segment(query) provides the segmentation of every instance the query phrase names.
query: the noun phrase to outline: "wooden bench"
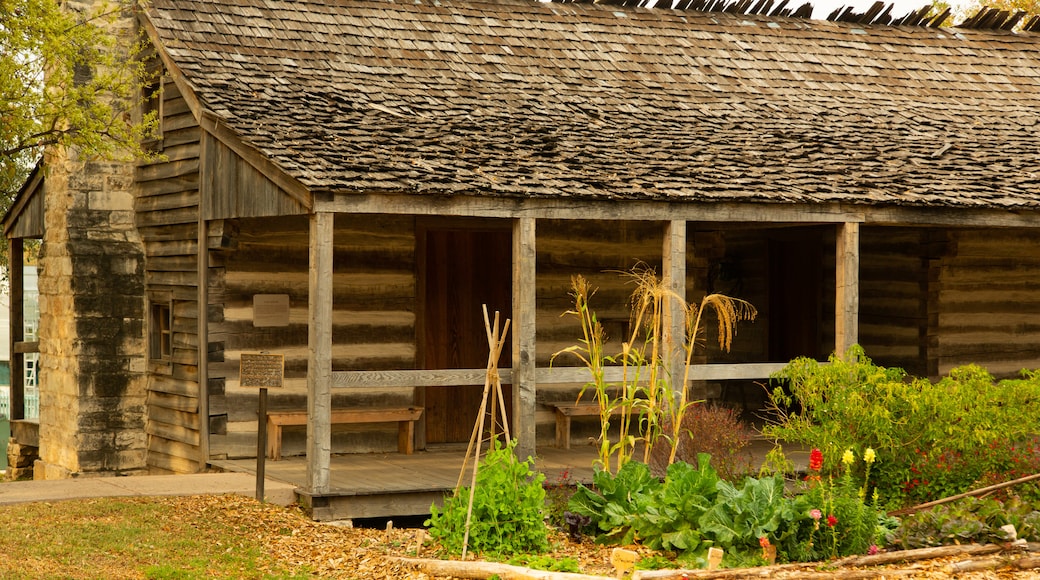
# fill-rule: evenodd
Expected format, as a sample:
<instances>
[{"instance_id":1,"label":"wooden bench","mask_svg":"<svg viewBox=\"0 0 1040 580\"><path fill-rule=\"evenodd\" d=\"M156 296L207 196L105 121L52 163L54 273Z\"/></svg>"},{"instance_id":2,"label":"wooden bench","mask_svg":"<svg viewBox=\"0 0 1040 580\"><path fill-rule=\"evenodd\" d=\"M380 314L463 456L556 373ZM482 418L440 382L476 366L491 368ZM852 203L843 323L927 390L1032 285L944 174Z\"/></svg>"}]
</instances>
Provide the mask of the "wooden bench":
<instances>
[{"instance_id":1,"label":"wooden bench","mask_svg":"<svg viewBox=\"0 0 1040 580\"><path fill-rule=\"evenodd\" d=\"M400 408L389 408L334 410L331 414L331 424L353 424L398 422L398 452L411 455L414 451L414 424L421 416L423 411L422 407L402 407ZM308 424L308 416L306 411L276 412L267 413L267 457L278 461L281 457L281 449L282 427L287 426L300 426Z\"/></svg>"},{"instance_id":2,"label":"wooden bench","mask_svg":"<svg viewBox=\"0 0 1040 580\"><path fill-rule=\"evenodd\" d=\"M580 402L575 404L548 403L554 410L556 422L556 447L562 449L570 449L570 435L571 419L574 417L600 416L600 409L598 403L584 403ZM621 408L616 408L612 411L612 415L620 414Z\"/></svg>"}]
</instances>

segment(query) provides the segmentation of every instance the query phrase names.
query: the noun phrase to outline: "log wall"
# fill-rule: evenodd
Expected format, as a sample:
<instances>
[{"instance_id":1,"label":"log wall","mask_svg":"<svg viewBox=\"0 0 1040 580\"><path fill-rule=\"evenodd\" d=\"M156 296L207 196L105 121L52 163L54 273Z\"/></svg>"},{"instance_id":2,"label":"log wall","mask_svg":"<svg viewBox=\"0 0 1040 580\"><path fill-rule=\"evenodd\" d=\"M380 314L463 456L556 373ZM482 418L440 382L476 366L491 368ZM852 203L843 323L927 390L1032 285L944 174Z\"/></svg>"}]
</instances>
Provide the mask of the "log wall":
<instances>
[{"instance_id":1,"label":"log wall","mask_svg":"<svg viewBox=\"0 0 1040 580\"><path fill-rule=\"evenodd\" d=\"M218 456L245 457L256 455L257 389L239 387L238 374L241 353L268 351L286 356L284 388L270 390L268 406L270 411L306 409L308 318L308 224L306 216L295 217L237 220L228 230L230 242L224 251L214 252L222 264L219 295L210 298L220 311L210 329L210 342L222 356L210 358L211 412L224 411L224 429L211 438L212 453ZM336 216L334 241L333 370L368 370L409 369L415 366L415 315L414 219L409 217L375 216ZM333 449L365 452L396 450L396 426L359 425L333 428ZM380 404L411 404L413 397L412 389L398 389L388 392L375 389L334 391L333 408ZM282 327L254 327L253 299L256 294L288 294L290 303L290 325ZM287 428L283 437L283 453L290 455L304 452L305 429Z\"/></svg>"},{"instance_id":2,"label":"log wall","mask_svg":"<svg viewBox=\"0 0 1040 580\"><path fill-rule=\"evenodd\" d=\"M979 364L998 377L1015 376L1023 368L1040 368L1040 231L1017 229L960 229L949 232L946 251L935 273L937 284L936 331L938 373L945 374L953 367L969 363Z\"/></svg>"},{"instance_id":3,"label":"log wall","mask_svg":"<svg viewBox=\"0 0 1040 580\"><path fill-rule=\"evenodd\" d=\"M876 362L924 375L931 364L945 368L968 359L991 363L995 372L1013 372L1037 358L1035 335L1040 327L1029 316L1040 318L1034 273L1040 261L1040 236L1024 232L983 232L864 227L861 240L860 342ZM270 393L271 410L298 410L306 407L307 315L307 220L303 217L239 219L225 223L223 250L214 252L213 311L211 315L211 407L225 418L212 438L214 455L245 458L255 454L256 390L238 387L238 361L242 352L268 351L286 354L286 387ZM415 219L405 216L337 216L335 233L334 370L383 370L416 368L415 323ZM572 308L571 277L582 273L597 289L591 304L608 332L607 352L616 353L629 329L629 297L634 287L624 274L640 263L660 270L663 224L647 222L600 223L544 220L538 222L537 365L575 366L581 363L564 355L551 363L553 354L577 342L581 332L576 317L561 314ZM762 228L692 232L687 246L687 297L695 301L711 290L750 300L761 312L757 321L740 325L732 353L721 354L715 342L713 319L709 319L699 362L760 362L768 359L769 309L768 246L776 233ZM819 352L830 353L834 338L834 235L824 228L819 255L821 270ZM359 425L334 428L334 451L391 452L397 447L394 426ZM292 309L288 327L254 328L252 302L255 294L289 294ZM334 406L408 404L415 400L412 388L334 391ZM552 414L546 403L573 400L581 384L539 385L537 423L539 445L552 441ZM762 401L762 388L752 381L706 384L704 393L750 409ZM282 448L288 456L304 452L305 431L286 429ZM1009 328L1019 349L1002 349ZM575 427L578 441L591 426ZM1011 352L1001 358L986 353Z\"/></svg>"},{"instance_id":4,"label":"log wall","mask_svg":"<svg viewBox=\"0 0 1040 580\"><path fill-rule=\"evenodd\" d=\"M306 407L307 321L307 221L301 218L241 219L226 228L230 242L217 259L223 266L210 303L223 311L211 316L210 343L223 362L210 362L211 408L226 410L226 429L212 436L213 454L247 458L255 453L257 390L238 386L238 364L242 353L268 350L286 355L286 387L268 392L270 410L298 410ZM411 217L341 215L336 218L333 369L338 370L415 369L415 223ZM552 362L553 354L577 342L581 335L577 318L562 314L573 307L571 277L582 273L597 290L591 303L608 334L607 353L617 353L629 331L629 302L634 285L626 274L639 264L660 270L664 224L645 222L620 222L605 226L598 222L538 221L537 266L537 365L575 366L581 363L565 355ZM359 425L334 427L335 451L379 452L396 450L396 428ZM291 309L290 325L282 328L254 328L252 300L255 294L289 294ZM541 444L549 442L554 435L551 409L543 403L574 400L581 384L541 385L538 391L537 433ZM412 403L413 389L334 391L334 407ZM699 254L714 252L714 236L690 240L687 257L689 297L699 299L704 293L708 259ZM282 449L287 456L304 452L305 429L285 429ZM743 334L736 346L747 360L757 360L754 343L747 344ZM719 358L709 351L702 360ZM722 361L741 360L727 355Z\"/></svg>"}]
</instances>

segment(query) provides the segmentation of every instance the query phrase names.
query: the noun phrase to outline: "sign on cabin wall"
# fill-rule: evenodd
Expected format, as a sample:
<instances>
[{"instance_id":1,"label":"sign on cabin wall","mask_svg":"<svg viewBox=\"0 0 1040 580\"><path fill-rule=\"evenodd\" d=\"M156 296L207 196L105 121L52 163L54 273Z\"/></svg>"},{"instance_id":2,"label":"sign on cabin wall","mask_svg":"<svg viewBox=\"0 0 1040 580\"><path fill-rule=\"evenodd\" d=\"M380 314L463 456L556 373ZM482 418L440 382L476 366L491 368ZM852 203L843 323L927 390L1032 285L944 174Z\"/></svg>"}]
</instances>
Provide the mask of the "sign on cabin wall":
<instances>
[{"instance_id":1,"label":"sign on cabin wall","mask_svg":"<svg viewBox=\"0 0 1040 580\"><path fill-rule=\"evenodd\" d=\"M289 325L290 311L289 294L259 294L253 296L253 327L283 327Z\"/></svg>"},{"instance_id":2,"label":"sign on cabin wall","mask_svg":"<svg viewBox=\"0 0 1040 580\"><path fill-rule=\"evenodd\" d=\"M240 360L240 386L245 387L268 388L279 388L283 386L284 370L284 355L278 354L243 353Z\"/></svg>"}]
</instances>

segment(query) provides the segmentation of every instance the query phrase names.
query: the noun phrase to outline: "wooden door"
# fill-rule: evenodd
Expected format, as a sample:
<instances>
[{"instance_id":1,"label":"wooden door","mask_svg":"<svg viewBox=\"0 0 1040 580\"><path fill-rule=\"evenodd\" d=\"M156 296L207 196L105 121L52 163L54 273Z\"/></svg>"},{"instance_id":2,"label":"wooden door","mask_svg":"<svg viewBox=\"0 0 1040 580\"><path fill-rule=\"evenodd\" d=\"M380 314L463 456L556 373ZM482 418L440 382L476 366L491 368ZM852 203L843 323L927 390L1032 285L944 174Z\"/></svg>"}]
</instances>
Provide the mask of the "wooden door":
<instances>
[{"instance_id":1,"label":"wooden door","mask_svg":"<svg viewBox=\"0 0 1040 580\"><path fill-rule=\"evenodd\" d=\"M502 322L511 317L511 275L512 238L510 230L479 231L475 230L426 230L423 266L424 270L421 349L424 369L486 368L489 350L481 306L486 303L492 323L496 309ZM480 407L484 388L480 385L464 387L425 387L425 440L427 444L468 442ZM502 367L509 367L511 350L507 344L498 363ZM508 410L511 401L508 386L503 385Z\"/></svg>"}]
</instances>

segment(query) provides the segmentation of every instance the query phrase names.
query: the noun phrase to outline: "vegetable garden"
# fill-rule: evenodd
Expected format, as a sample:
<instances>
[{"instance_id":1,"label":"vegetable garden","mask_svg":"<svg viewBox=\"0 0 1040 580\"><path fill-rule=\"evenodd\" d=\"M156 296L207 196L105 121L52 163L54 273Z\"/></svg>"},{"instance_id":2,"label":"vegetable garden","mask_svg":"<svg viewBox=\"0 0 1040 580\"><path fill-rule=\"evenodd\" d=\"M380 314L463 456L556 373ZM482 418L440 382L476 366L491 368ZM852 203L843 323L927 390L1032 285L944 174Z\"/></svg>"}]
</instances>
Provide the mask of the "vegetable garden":
<instances>
[{"instance_id":1,"label":"vegetable garden","mask_svg":"<svg viewBox=\"0 0 1040 580\"><path fill-rule=\"evenodd\" d=\"M998 381L977 365L957 368L937 382L908 376L903 370L875 365L858 346L824 364L811 359L795 359L776 375L769 405L771 419L760 434L778 443L756 474L718 444L723 440L738 448L748 435L748 427L702 402L690 401L684 389L672 390L661 355L661 312L668 297L652 275L638 275L633 303L633 333L618 355L603 354L603 331L588 303L592 291L583 279L574 280L575 311L584 331L581 344L557 354L577 356L592 372L589 386L602 408L600 450L592 485L554 486L514 455L512 444L493 441L473 488L463 488L427 521L432 538L443 555L459 555L468 547L486 559L533 558L549 549L549 527L565 531L572 542L591 535L599 543L625 548L638 546L643 555L620 567L695 570L811 562L936 546L993 543L1026 551L1040 543L1040 480L1028 477L1040 473L1040 371L1023 371L1020 378ZM697 346L703 315L713 311L718 320L720 347L727 349L738 322L756 316L750 303L712 294L697 305L687 305L687 369ZM798 444L812 449L807 469L796 472L778 442ZM626 366L624 384L604 384L600 370L606 364ZM1018 485L998 487L981 498L970 491L1015 479ZM920 504L960 494L966 498L929 507ZM472 524L464 515L472 495Z\"/></svg>"}]
</instances>

